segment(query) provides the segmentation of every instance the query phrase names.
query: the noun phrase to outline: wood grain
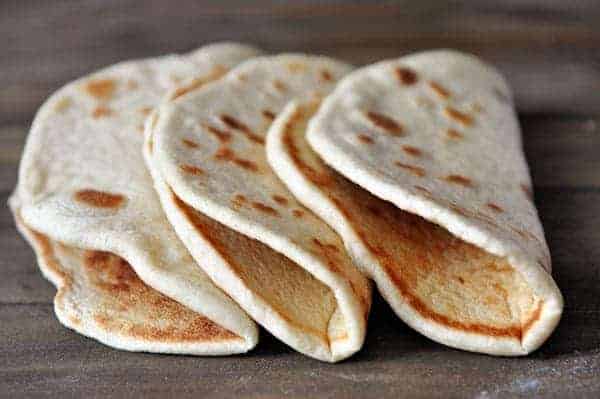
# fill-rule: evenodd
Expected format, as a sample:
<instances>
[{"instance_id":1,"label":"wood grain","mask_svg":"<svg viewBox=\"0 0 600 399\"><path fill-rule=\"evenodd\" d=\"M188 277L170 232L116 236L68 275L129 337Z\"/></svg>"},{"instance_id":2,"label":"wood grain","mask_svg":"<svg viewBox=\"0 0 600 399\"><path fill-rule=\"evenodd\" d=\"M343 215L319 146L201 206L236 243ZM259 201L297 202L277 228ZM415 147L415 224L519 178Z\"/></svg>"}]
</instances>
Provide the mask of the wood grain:
<instances>
[{"instance_id":1,"label":"wood grain","mask_svg":"<svg viewBox=\"0 0 600 399\"><path fill-rule=\"evenodd\" d=\"M380 298L376 298L366 345L358 355L341 364L328 365L300 356L264 332L259 347L248 355L223 358L164 356L116 351L61 327L52 311L53 288L38 272L32 252L17 234L7 207L0 208L0 397L140 395L190 397L381 397L563 397L594 398L600 396L600 69L600 7L597 1L481 1L475 2L401 1L396 3L324 1L268 2L264 1L178 2L117 0L66 2L38 0L0 3L0 36L4 38L0 69L0 200L5 203L15 183L22 144L36 109L52 91L80 75L119 60L189 50L209 41L229 39L250 42L272 51L308 51L324 53L359 64L427 48L450 47L475 52L499 66L515 89L526 151L535 184L536 201L552 253L554 275L565 296L566 308L563 320L550 340L537 352L524 359L495 358L453 350L431 342L403 325Z\"/></svg>"}]
</instances>

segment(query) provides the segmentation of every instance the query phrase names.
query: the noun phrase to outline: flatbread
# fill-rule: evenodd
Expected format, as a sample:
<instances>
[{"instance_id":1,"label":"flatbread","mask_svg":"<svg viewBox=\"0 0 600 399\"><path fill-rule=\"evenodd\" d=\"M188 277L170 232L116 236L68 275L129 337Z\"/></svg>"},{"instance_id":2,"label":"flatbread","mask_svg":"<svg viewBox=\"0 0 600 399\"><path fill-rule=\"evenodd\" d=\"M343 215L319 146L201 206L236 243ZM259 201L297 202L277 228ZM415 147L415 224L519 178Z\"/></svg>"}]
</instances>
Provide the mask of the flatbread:
<instances>
[{"instance_id":1,"label":"flatbread","mask_svg":"<svg viewBox=\"0 0 600 399\"><path fill-rule=\"evenodd\" d=\"M50 97L40 109L32 125L20 166L18 186L11 201L14 211L22 217L25 231L36 231L29 240L36 249L42 270L49 270L54 263L68 278L50 278L60 288L57 297L57 314L62 323L80 332L122 349L213 355L244 352L255 346L259 337L256 325L229 297L215 286L187 252L165 217L142 159L143 125L145 118L165 93L181 85L174 93L183 94L221 76L237 63L258 54L257 49L232 43L222 43L204 47L186 56L173 55L152 59L125 62L107 68L68 84ZM126 260L137 276L136 286L143 286L142 282L182 305L169 305L171 309L187 307L180 321L166 313L152 322L151 311L155 308L150 301L145 308L140 300L164 297L155 292L135 290L131 292L137 304L128 314L121 313L107 291L98 290L92 281L105 278L88 272L85 252L76 248L108 252L106 266ZM222 340L217 336L181 336L180 328L193 325L191 311L197 312L196 320L207 320L239 338ZM129 316L150 327L161 322L167 330L153 338L123 333L121 322L129 324ZM110 324L100 325L95 317L102 312L106 301ZM131 291L131 286L117 284L113 295L117 297ZM82 324L68 323L71 317L79 318ZM70 306L62 302L64 298L74 298ZM79 310L91 313L82 316Z\"/></svg>"},{"instance_id":2,"label":"flatbread","mask_svg":"<svg viewBox=\"0 0 600 399\"><path fill-rule=\"evenodd\" d=\"M40 269L45 277L59 289L53 301L55 313L62 324L84 335L95 339L109 346L126 350L180 354L211 355L236 353L249 344L241 337L153 289L141 281L129 264L123 259L111 253L93 250L84 250L64 245L26 227L15 214L16 226L35 251Z\"/></svg>"},{"instance_id":3,"label":"flatbread","mask_svg":"<svg viewBox=\"0 0 600 399\"><path fill-rule=\"evenodd\" d=\"M272 120L289 101L295 98L316 98L330 91L339 77L350 70L349 66L325 57L287 54L253 59L237 67L221 80L163 104L147 126L145 154L165 211L179 236L215 283L232 297L251 317L281 340L300 352L324 361L338 361L356 352L363 344L371 298L370 285L348 257L337 234L317 217L297 202L268 166L264 150L264 136ZM210 252L209 262L201 260Z\"/></svg>"},{"instance_id":4,"label":"flatbread","mask_svg":"<svg viewBox=\"0 0 600 399\"><path fill-rule=\"evenodd\" d=\"M270 153L271 164L300 200L324 219L343 237L346 247L363 270L374 279L383 295L406 323L436 341L461 349L500 355L524 355L538 348L552 332L559 320L563 307L562 297L550 274L551 264L549 252L531 195L531 181L521 145L521 137L508 86L497 72L474 57L442 49L382 62L360 69L344 78L308 124L307 140L322 159L345 178L325 167L303 141L306 120L311 112L291 106L273 127Z\"/></svg>"}]
</instances>

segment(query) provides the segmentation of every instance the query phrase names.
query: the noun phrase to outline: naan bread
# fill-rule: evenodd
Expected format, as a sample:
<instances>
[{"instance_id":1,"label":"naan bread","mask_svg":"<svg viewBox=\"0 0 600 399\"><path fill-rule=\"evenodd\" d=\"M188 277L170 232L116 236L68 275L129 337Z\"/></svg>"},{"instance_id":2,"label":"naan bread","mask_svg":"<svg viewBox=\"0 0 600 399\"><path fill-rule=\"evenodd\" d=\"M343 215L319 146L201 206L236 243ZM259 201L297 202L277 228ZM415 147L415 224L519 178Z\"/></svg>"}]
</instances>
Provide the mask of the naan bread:
<instances>
[{"instance_id":1,"label":"naan bread","mask_svg":"<svg viewBox=\"0 0 600 399\"><path fill-rule=\"evenodd\" d=\"M521 146L520 132L507 85L497 72L473 57L450 51L433 51L367 66L347 76L327 99L306 128L306 124L314 110L310 106L290 105L269 132L268 149L270 163L298 199L329 223L342 237L351 256L376 283L382 294L405 322L431 339L456 348L499 355L524 355L538 348L556 327L563 309L562 297L550 274L550 256L531 195L531 182ZM326 166L307 145L306 138L312 147L332 169Z\"/></svg>"},{"instance_id":2,"label":"naan bread","mask_svg":"<svg viewBox=\"0 0 600 399\"><path fill-rule=\"evenodd\" d=\"M289 101L295 98L309 99L322 96L332 89L335 81L350 69L347 65L324 57L297 55L281 55L253 59L237 67L221 80L163 104L147 126L145 155L165 211L182 241L216 284L231 296L252 317L278 338L304 354L326 361L338 361L351 355L362 347L371 300L370 285L348 257L338 236L321 220L297 202L268 166L264 150L264 136L273 119Z\"/></svg>"},{"instance_id":3,"label":"naan bread","mask_svg":"<svg viewBox=\"0 0 600 399\"><path fill-rule=\"evenodd\" d=\"M68 84L49 98L36 115L21 161L18 186L11 201L15 214L21 215L25 234L36 250L42 268L59 289L56 300L57 315L64 324L110 345L124 349L214 355L244 352L255 346L259 337L256 325L228 296L215 286L187 252L165 217L142 158L143 126L145 118L166 92L185 82L179 94L222 76L230 68L242 61L258 54L257 50L242 45L225 43L207 46L186 56L172 55L159 58L120 63ZM112 268L132 279L132 285L118 282L107 292L99 282L111 279ZM125 313L119 298L129 295L134 302ZM202 329L208 325L219 334L203 334ZM90 256L85 250L111 253ZM164 301L164 309L159 316L154 312ZM145 326L149 329L135 334L136 326ZM89 269L90 257L100 267ZM159 328L153 336L150 332L154 327Z\"/></svg>"}]
</instances>

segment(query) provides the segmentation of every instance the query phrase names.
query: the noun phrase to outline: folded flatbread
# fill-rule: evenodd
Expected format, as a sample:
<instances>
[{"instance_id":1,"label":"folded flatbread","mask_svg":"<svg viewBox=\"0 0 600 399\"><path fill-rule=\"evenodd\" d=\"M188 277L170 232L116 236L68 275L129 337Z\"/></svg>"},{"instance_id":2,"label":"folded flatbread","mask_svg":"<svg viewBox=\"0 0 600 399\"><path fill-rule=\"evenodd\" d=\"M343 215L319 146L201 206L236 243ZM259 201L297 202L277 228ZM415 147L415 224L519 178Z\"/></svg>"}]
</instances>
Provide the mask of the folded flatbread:
<instances>
[{"instance_id":1,"label":"folded flatbread","mask_svg":"<svg viewBox=\"0 0 600 399\"><path fill-rule=\"evenodd\" d=\"M245 352L255 346L259 337L256 325L228 296L215 286L191 257L176 235L164 214L145 167L142 154L144 119L166 92L185 82L182 88L174 91L177 95L220 77L236 64L259 53L256 49L236 44L224 43L207 46L187 55L172 55L159 58L120 63L68 84L50 97L36 114L21 162L18 186L10 202L19 227L36 251L41 271L59 288L54 302L56 314L64 325L114 347L128 350L213 355Z\"/></svg>"},{"instance_id":2,"label":"folded flatbread","mask_svg":"<svg viewBox=\"0 0 600 399\"><path fill-rule=\"evenodd\" d=\"M267 149L269 163L298 199L332 226L342 237L348 251L365 273L373 279L384 297L405 322L431 339L456 348L498 355L524 355L538 348L552 332L559 320L563 306L562 297L550 274L551 264L549 252L533 201L530 177L522 149L520 133L508 86L497 72L474 57L451 51L430 51L364 67L345 77L317 111L315 104L290 104L273 124L268 134Z\"/></svg>"},{"instance_id":3,"label":"folded flatbread","mask_svg":"<svg viewBox=\"0 0 600 399\"><path fill-rule=\"evenodd\" d=\"M268 166L264 146L264 137L271 122L287 103L295 98L312 99L327 94L341 76L350 70L349 66L328 58L302 55L282 55L252 59L237 67L219 81L165 102L147 124L145 155L164 209L182 241L216 284L231 296L251 317L284 342L304 354L326 361L337 361L349 356L362 347L371 300L370 285L349 258L338 235L320 219L297 202Z\"/></svg>"}]
</instances>

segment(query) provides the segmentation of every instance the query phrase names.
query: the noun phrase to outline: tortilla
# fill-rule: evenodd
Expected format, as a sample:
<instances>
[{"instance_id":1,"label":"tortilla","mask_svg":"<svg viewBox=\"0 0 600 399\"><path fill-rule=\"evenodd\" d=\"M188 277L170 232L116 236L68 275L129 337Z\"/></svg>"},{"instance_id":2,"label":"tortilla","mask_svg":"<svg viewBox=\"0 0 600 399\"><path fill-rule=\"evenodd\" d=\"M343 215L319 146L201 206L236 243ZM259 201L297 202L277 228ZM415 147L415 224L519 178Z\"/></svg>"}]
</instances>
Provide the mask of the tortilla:
<instances>
[{"instance_id":1,"label":"tortilla","mask_svg":"<svg viewBox=\"0 0 600 399\"><path fill-rule=\"evenodd\" d=\"M289 101L295 98L311 99L326 94L340 76L349 71L349 66L325 57L286 54L277 56L256 58L241 65L216 82L164 103L147 125L145 155L166 214L183 242L216 284L231 296L251 317L277 337L298 351L318 359L332 362L344 359L359 350L363 343L371 300L370 286L348 256L338 235L317 217L297 202L268 166L264 150L264 136L272 120Z\"/></svg>"},{"instance_id":2,"label":"tortilla","mask_svg":"<svg viewBox=\"0 0 600 399\"><path fill-rule=\"evenodd\" d=\"M63 324L108 344L123 349L213 355L245 352L255 346L259 337L256 325L229 297L215 286L187 252L165 217L142 159L143 123L147 115L167 91L181 85L180 94L219 77L235 64L258 54L258 50L237 44L223 43L204 47L186 56L172 55L159 58L120 63L68 84L50 97L40 109L33 123L20 166L18 185L11 201L15 214L22 215L23 230L36 250L42 270L57 269L56 276L46 273L59 289L56 300L56 313ZM117 282L111 291L99 289L95 282L105 280L110 265L121 264L120 271L135 280L135 287ZM109 252L91 258L100 259L103 270L90 270L85 250ZM236 339L222 339L221 334L201 335L202 328L209 325L211 329L225 331ZM151 329L158 324L162 326L154 336L132 333L131 328ZM136 303L125 313L121 308L121 296L128 296ZM168 303L160 315L153 314L157 307L152 301ZM96 319L107 314L104 326ZM81 323L70 322L71 318L78 318ZM124 332L123 322L131 329Z\"/></svg>"},{"instance_id":3,"label":"tortilla","mask_svg":"<svg viewBox=\"0 0 600 399\"><path fill-rule=\"evenodd\" d=\"M520 133L508 86L498 73L474 57L451 51L426 52L368 66L348 75L329 96L304 130L312 112L309 107L291 106L271 128L267 146L271 165L300 201L328 222L342 237L351 256L375 282L398 316L415 329L434 340L456 348L498 355L524 355L538 348L555 329L563 309L562 297L550 274L550 255L531 195L531 180L522 150ZM331 168L327 166L311 151L310 146Z\"/></svg>"}]
</instances>

